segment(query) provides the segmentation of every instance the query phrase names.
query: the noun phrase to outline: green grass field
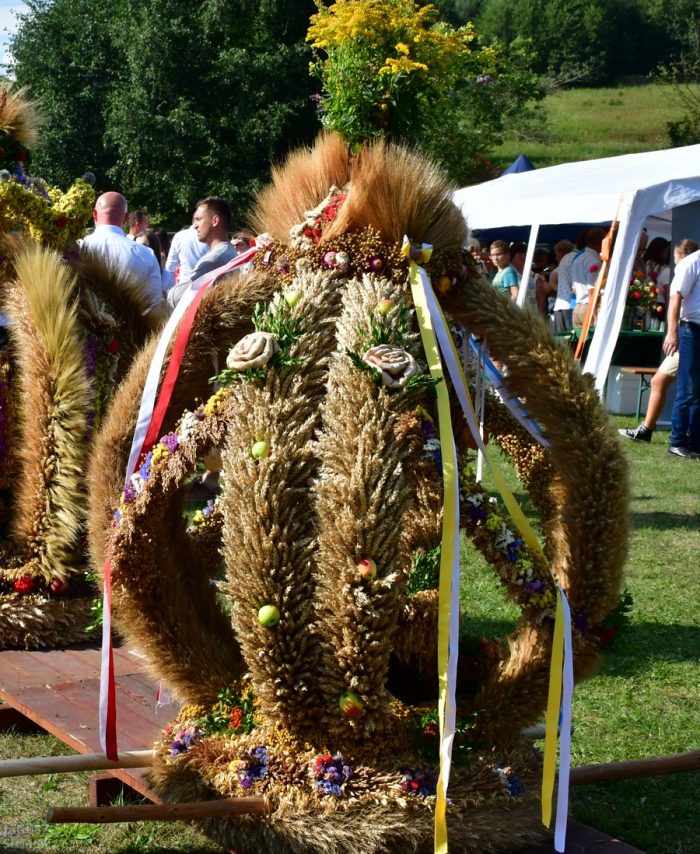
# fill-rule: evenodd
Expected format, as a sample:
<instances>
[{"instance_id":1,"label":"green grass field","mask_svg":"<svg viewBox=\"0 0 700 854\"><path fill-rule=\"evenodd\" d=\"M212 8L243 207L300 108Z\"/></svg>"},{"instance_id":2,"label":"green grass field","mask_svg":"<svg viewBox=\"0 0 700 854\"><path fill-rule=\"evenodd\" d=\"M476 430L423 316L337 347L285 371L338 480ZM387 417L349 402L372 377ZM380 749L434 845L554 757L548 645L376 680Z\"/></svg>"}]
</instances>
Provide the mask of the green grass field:
<instances>
[{"instance_id":1,"label":"green grass field","mask_svg":"<svg viewBox=\"0 0 700 854\"><path fill-rule=\"evenodd\" d=\"M632 534L624 584L635 600L628 621L607 653L604 665L597 675L576 687L573 713L572 766L627 760L674 754L698 748L700 728L700 640L698 555L700 551L700 462L673 459L666 454L667 433L658 432L650 445L622 440L630 462ZM700 847L695 786L700 785L700 771L659 777L572 788L571 811L579 820L652 854L698 854ZM467 548L469 580L478 571L477 595L470 595L469 611L473 621L486 621L495 629L512 624L516 611L506 603L481 559L471 547ZM616 427L637 426L633 417L610 416Z\"/></svg>"},{"instance_id":2,"label":"green grass field","mask_svg":"<svg viewBox=\"0 0 700 854\"><path fill-rule=\"evenodd\" d=\"M623 88L562 90L549 95L536 110L543 122L534 125L529 138L510 136L503 145L489 153L489 158L498 166L506 166L522 153L526 154L536 167L540 168L566 162L597 158L671 147L665 123L683 117L683 106L670 85L650 84Z\"/></svg>"}]
</instances>

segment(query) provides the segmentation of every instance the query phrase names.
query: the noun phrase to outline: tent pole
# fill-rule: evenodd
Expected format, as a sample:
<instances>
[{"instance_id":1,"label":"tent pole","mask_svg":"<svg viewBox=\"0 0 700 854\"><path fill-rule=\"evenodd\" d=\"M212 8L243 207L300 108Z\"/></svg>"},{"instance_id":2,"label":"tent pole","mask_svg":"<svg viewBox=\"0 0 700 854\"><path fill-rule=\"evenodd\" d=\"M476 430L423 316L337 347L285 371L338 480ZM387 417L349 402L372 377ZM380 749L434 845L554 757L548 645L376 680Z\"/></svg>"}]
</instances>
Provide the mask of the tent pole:
<instances>
[{"instance_id":1,"label":"tent pole","mask_svg":"<svg viewBox=\"0 0 700 854\"><path fill-rule=\"evenodd\" d=\"M531 227L525 260L517 300L517 305L521 308L525 304L529 283L535 248L539 230L539 223L533 223Z\"/></svg>"}]
</instances>

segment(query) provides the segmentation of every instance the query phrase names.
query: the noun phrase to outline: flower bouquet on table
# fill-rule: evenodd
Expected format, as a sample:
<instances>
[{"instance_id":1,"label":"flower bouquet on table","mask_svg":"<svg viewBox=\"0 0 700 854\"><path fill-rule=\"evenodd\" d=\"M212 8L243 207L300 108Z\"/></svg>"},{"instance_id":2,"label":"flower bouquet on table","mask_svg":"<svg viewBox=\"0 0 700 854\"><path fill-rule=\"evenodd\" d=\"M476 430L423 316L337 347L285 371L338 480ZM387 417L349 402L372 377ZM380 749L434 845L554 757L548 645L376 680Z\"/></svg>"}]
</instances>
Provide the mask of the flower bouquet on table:
<instances>
[{"instance_id":1,"label":"flower bouquet on table","mask_svg":"<svg viewBox=\"0 0 700 854\"><path fill-rule=\"evenodd\" d=\"M664 305L656 301L662 290L644 271L635 271L631 277L626 300L626 309L624 319L624 325L631 329L637 328L641 329L653 327L651 322L655 319L658 323L663 315Z\"/></svg>"}]
</instances>

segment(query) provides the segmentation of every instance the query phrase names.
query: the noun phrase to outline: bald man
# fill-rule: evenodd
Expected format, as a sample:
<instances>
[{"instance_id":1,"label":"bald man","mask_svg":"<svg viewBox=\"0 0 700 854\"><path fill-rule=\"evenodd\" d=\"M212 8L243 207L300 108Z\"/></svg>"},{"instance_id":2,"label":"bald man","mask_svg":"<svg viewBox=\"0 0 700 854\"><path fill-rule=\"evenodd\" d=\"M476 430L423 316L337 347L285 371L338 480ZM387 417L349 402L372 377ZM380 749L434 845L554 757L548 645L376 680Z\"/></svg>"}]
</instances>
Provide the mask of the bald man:
<instances>
[{"instance_id":1,"label":"bald man","mask_svg":"<svg viewBox=\"0 0 700 854\"><path fill-rule=\"evenodd\" d=\"M153 251L148 247L127 238L124 232L123 227L128 211L127 200L119 193L111 191L103 194L98 198L92 213L95 226L93 233L85 237L81 242L82 248L101 257L108 265L122 272L128 273L146 284L149 302L149 311L163 309L162 282L160 264Z\"/></svg>"}]
</instances>

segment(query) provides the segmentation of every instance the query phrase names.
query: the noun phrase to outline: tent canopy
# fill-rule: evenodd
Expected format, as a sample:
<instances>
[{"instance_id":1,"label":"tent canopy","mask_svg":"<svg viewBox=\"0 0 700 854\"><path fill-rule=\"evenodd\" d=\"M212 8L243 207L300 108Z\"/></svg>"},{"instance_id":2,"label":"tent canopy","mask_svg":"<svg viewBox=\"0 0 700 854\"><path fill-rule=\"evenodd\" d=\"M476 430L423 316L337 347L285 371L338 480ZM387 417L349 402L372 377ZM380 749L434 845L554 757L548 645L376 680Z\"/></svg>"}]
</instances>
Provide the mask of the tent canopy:
<instances>
[{"instance_id":1,"label":"tent canopy","mask_svg":"<svg viewBox=\"0 0 700 854\"><path fill-rule=\"evenodd\" d=\"M535 167L526 155L521 154L500 174L503 175L531 171L535 169Z\"/></svg>"},{"instance_id":2,"label":"tent canopy","mask_svg":"<svg viewBox=\"0 0 700 854\"><path fill-rule=\"evenodd\" d=\"M540 226L567 223L597 223L619 219L619 228L597 324L584 369L596 375L596 387L602 391L624 311L627 288L634 260L639 234L647 218L651 217L656 231L670 233L671 210L700 200L700 144L672 149L564 164L532 171L504 175L494 180L458 190L453 197L472 230L524 226L530 226L530 243L525 265L528 270Z\"/></svg>"}]
</instances>

